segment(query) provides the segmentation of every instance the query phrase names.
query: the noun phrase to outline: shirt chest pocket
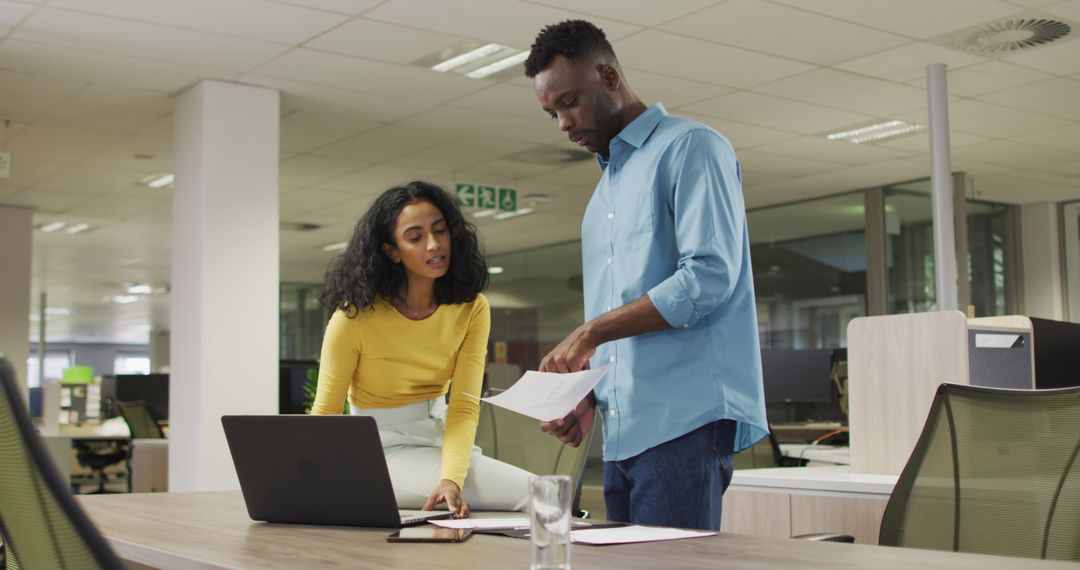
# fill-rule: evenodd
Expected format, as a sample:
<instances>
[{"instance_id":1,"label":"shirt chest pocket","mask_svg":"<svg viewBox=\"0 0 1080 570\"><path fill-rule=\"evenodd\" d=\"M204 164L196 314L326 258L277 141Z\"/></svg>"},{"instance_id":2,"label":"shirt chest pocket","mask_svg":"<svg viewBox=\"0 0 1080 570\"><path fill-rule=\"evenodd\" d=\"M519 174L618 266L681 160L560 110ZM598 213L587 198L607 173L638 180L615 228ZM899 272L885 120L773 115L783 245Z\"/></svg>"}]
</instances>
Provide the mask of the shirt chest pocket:
<instances>
[{"instance_id":1,"label":"shirt chest pocket","mask_svg":"<svg viewBox=\"0 0 1080 570\"><path fill-rule=\"evenodd\" d=\"M631 252L637 251L654 239L654 202L653 187L648 184L637 184L629 183L621 185L615 197L613 210L607 214L609 221L613 223L613 235L615 247L624 251Z\"/></svg>"}]
</instances>

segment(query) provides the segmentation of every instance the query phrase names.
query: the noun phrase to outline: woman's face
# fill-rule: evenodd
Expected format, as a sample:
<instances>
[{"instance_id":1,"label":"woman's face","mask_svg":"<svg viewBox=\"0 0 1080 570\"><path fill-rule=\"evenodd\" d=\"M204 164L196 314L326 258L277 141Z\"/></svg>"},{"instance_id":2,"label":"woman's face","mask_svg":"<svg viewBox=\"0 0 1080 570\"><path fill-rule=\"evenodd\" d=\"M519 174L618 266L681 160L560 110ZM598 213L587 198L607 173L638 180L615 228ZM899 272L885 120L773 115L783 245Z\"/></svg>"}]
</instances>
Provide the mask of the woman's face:
<instances>
[{"instance_id":1,"label":"woman's face","mask_svg":"<svg viewBox=\"0 0 1080 570\"><path fill-rule=\"evenodd\" d=\"M417 201L406 205L397 216L396 223L391 233L393 244L384 244L384 250L393 262L402 264L410 281L417 278L434 280L445 275L449 269L451 252L451 239L448 224L440 210L433 204L427 201Z\"/></svg>"}]
</instances>

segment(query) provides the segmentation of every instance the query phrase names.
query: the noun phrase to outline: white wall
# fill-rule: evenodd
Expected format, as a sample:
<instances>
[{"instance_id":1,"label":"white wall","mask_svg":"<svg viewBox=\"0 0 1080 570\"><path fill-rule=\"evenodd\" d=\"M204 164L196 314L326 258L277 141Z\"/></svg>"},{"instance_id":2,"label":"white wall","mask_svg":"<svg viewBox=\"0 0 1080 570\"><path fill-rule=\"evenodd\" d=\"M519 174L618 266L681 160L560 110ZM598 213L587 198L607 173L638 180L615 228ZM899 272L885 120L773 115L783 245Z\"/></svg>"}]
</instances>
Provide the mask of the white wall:
<instances>
[{"instance_id":1,"label":"white wall","mask_svg":"<svg viewBox=\"0 0 1080 570\"><path fill-rule=\"evenodd\" d=\"M1023 307L1022 314L1049 319L1065 320L1064 314L1059 221L1056 203L1044 202L1021 206L1021 232L1023 295Z\"/></svg>"}]
</instances>

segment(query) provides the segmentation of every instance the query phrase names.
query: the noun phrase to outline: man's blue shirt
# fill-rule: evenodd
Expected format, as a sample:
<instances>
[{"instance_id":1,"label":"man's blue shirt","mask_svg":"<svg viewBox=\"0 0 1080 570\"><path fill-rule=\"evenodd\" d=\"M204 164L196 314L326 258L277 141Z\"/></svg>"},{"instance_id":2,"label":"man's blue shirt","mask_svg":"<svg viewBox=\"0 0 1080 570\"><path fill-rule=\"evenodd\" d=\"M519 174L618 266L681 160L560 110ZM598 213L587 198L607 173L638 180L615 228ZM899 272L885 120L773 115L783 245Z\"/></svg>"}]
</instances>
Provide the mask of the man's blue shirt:
<instances>
[{"instance_id":1,"label":"man's blue shirt","mask_svg":"<svg viewBox=\"0 0 1080 570\"><path fill-rule=\"evenodd\" d=\"M713 129L691 120L670 116L658 102L624 128L611 142L608 161L600 158L603 174L583 216L582 234L585 317L587 321L647 294L672 329L601 344L591 361L592 368L614 364L595 390L604 433L604 460L624 460L718 419L736 420L735 452L751 445L767 435L749 242L739 168L731 143Z\"/></svg>"}]
</instances>

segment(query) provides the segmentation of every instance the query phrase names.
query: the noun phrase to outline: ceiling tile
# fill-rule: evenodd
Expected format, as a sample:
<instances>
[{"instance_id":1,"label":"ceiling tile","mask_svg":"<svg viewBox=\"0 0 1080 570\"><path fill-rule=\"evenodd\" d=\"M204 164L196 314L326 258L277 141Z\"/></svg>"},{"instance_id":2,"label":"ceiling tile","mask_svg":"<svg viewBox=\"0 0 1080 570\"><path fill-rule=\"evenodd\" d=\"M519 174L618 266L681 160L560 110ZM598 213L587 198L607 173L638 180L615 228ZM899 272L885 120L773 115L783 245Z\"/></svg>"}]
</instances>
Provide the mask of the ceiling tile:
<instances>
[{"instance_id":1,"label":"ceiling tile","mask_svg":"<svg viewBox=\"0 0 1080 570\"><path fill-rule=\"evenodd\" d=\"M627 2L623 0L535 0L536 3L593 16L610 17L614 16L617 20L643 26L653 26L716 3L721 0L669 0L661 3L655 2ZM574 17L571 13L565 18Z\"/></svg>"},{"instance_id":2,"label":"ceiling tile","mask_svg":"<svg viewBox=\"0 0 1080 570\"><path fill-rule=\"evenodd\" d=\"M275 0L279 3L305 7L351 15L358 15L381 3L386 0Z\"/></svg>"},{"instance_id":3,"label":"ceiling tile","mask_svg":"<svg viewBox=\"0 0 1080 570\"><path fill-rule=\"evenodd\" d=\"M867 115L862 115L750 92L738 92L686 107L689 111L778 129L809 134L815 134L872 121L874 117Z\"/></svg>"},{"instance_id":4,"label":"ceiling tile","mask_svg":"<svg viewBox=\"0 0 1080 570\"><path fill-rule=\"evenodd\" d=\"M129 136L108 145L102 145L100 149L86 157L82 162L89 165L102 166L131 170L167 172L172 172L172 144L171 140L137 136ZM145 158L136 158L137 155Z\"/></svg>"},{"instance_id":5,"label":"ceiling tile","mask_svg":"<svg viewBox=\"0 0 1080 570\"><path fill-rule=\"evenodd\" d=\"M950 103L949 110L949 128L979 135L1004 138L1045 130L1061 126L1061 119L1014 109L970 99ZM897 119L927 125L928 119L926 110L897 115Z\"/></svg>"},{"instance_id":6,"label":"ceiling tile","mask_svg":"<svg viewBox=\"0 0 1080 570\"><path fill-rule=\"evenodd\" d=\"M754 0L731 0L681 18L670 21L660 26L664 30L739 47L821 65L829 65L904 44L910 41L906 38L802 10Z\"/></svg>"},{"instance_id":7,"label":"ceiling tile","mask_svg":"<svg viewBox=\"0 0 1080 570\"><path fill-rule=\"evenodd\" d=\"M479 111L486 111L511 115L532 119L546 119L547 115L543 112L533 89L505 83L500 83L475 93L463 97L452 102L453 106L466 108Z\"/></svg>"},{"instance_id":8,"label":"ceiling tile","mask_svg":"<svg viewBox=\"0 0 1080 570\"><path fill-rule=\"evenodd\" d=\"M369 162L382 162L396 158L455 139L461 135L441 131L397 125L391 125L358 135L349 139L318 149L311 152L320 156L358 160Z\"/></svg>"},{"instance_id":9,"label":"ceiling tile","mask_svg":"<svg viewBox=\"0 0 1080 570\"><path fill-rule=\"evenodd\" d=\"M1049 172L1063 174L1061 175L1070 176L1077 179L1075 183L1080 184L1080 161L1062 163L1054 164L1044 166L1043 169Z\"/></svg>"},{"instance_id":10,"label":"ceiling tile","mask_svg":"<svg viewBox=\"0 0 1080 570\"><path fill-rule=\"evenodd\" d=\"M280 125L281 133L280 149L285 152L304 152L346 139L359 133L379 127L380 123L300 111L293 112L282 118Z\"/></svg>"},{"instance_id":11,"label":"ceiling tile","mask_svg":"<svg viewBox=\"0 0 1080 570\"><path fill-rule=\"evenodd\" d=\"M630 68L733 87L745 88L810 70L813 66L790 60L654 30L647 30L625 39L614 42L614 48L622 64ZM706 66L700 62L710 62Z\"/></svg>"},{"instance_id":12,"label":"ceiling tile","mask_svg":"<svg viewBox=\"0 0 1080 570\"><path fill-rule=\"evenodd\" d=\"M38 121L41 124L82 128L127 134L160 118L171 113L175 100L164 92L92 84L64 99L62 103L53 108Z\"/></svg>"},{"instance_id":13,"label":"ceiling tile","mask_svg":"<svg viewBox=\"0 0 1080 570\"><path fill-rule=\"evenodd\" d=\"M698 114L677 112L673 114L687 117L705 124L715 129L731 142L736 150L755 147L760 145L798 137L797 133L762 127Z\"/></svg>"},{"instance_id":14,"label":"ceiling tile","mask_svg":"<svg viewBox=\"0 0 1080 570\"><path fill-rule=\"evenodd\" d=\"M566 138L559 130L555 122L542 118L528 119L512 115L500 116L496 122L490 113L475 110L452 107L439 107L402 121L402 125L446 131L456 138L454 133L515 140L530 143L554 144Z\"/></svg>"},{"instance_id":15,"label":"ceiling tile","mask_svg":"<svg viewBox=\"0 0 1080 570\"><path fill-rule=\"evenodd\" d=\"M49 7L163 25L293 45L300 43L346 21L347 16L262 0L186 0L182 2L167 0L50 0Z\"/></svg>"},{"instance_id":16,"label":"ceiling tile","mask_svg":"<svg viewBox=\"0 0 1080 570\"><path fill-rule=\"evenodd\" d=\"M1029 68L998 61L987 62L947 71L947 90L951 95L974 96L1018 86L1048 78L1047 74ZM913 80L909 83L925 90L926 80L925 75L917 79Z\"/></svg>"},{"instance_id":17,"label":"ceiling tile","mask_svg":"<svg viewBox=\"0 0 1080 570\"><path fill-rule=\"evenodd\" d=\"M154 189L138 186L138 181L148 172L80 165L72 165L38 183L37 187L45 190L69 192L88 192L98 194L116 193L128 188L135 187L146 193L163 193L167 196L168 190Z\"/></svg>"},{"instance_id":18,"label":"ceiling tile","mask_svg":"<svg viewBox=\"0 0 1080 570\"><path fill-rule=\"evenodd\" d=\"M321 86L313 84L255 75L247 75L240 78L244 83L278 89L282 95L282 110L299 110L378 122L392 122L432 107L433 103L405 97L396 97L359 92L351 90Z\"/></svg>"},{"instance_id":19,"label":"ceiling tile","mask_svg":"<svg viewBox=\"0 0 1080 570\"><path fill-rule=\"evenodd\" d=\"M555 8L511 0L474 0L456 3L439 0L391 0L364 14L365 18L394 23L439 32L452 30L459 35L525 49L531 46L542 26L564 20L574 15ZM637 26L595 17L591 21L604 30L610 40L620 38L639 30Z\"/></svg>"},{"instance_id":20,"label":"ceiling tile","mask_svg":"<svg viewBox=\"0 0 1080 570\"><path fill-rule=\"evenodd\" d=\"M284 45L174 28L48 8L42 8L14 32L11 37L15 39L73 48L237 71L244 71L272 58L288 49Z\"/></svg>"},{"instance_id":21,"label":"ceiling tile","mask_svg":"<svg viewBox=\"0 0 1080 570\"><path fill-rule=\"evenodd\" d=\"M845 141L831 141L821 137L801 137L799 138L761 146L754 149L759 151L814 160L820 160L851 165L855 165L899 158L908 153L875 145L855 144Z\"/></svg>"},{"instance_id":22,"label":"ceiling tile","mask_svg":"<svg viewBox=\"0 0 1080 570\"><path fill-rule=\"evenodd\" d=\"M407 167L394 165L377 165L372 167L358 171L321 183L319 188L342 190L355 193L361 196L376 196L392 186L406 183L415 180L427 180L438 174L438 170L412 166Z\"/></svg>"},{"instance_id":23,"label":"ceiling tile","mask_svg":"<svg viewBox=\"0 0 1080 570\"><path fill-rule=\"evenodd\" d=\"M926 76L926 67L931 64L944 63L949 71L984 62L987 60L976 56L927 43L911 43L903 46L836 65L840 69L893 81L904 82Z\"/></svg>"},{"instance_id":24,"label":"ceiling tile","mask_svg":"<svg viewBox=\"0 0 1080 570\"><path fill-rule=\"evenodd\" d=\"M1035 170L1015 170L1009 173L1010 176L1018 178L1034 180L1064 186L1073 187L1080 182L1076 178L1061 174L1045 171L1041 169Z\"/></svg>"},{"instance_id":25,"label":"ceiling tile","mask_svg":"<svg viewBox=\"0 0 1080 570\"><path fill-rule=\"evenodd\" d=\"M768 153L757 150L747 150L739 153L738 158L741 165L747 169L787 177L798 177L846 168L847 166L840 163Z\"/></svg>"},{"instance_id":26,"label":"ceiling tile","mask_svg":"<svg viewBox=\"0 0 1080 570\"><path fill-rule=\"evenodd\" d=\"M1067 78L1057 78L1035 83L1032 83L1011 89L981 96L980 99L1007 106L1076 120L1080 120L1080 81Z\"/></svg>"},{"instance_id":27,"label":"ceiling tile","mask_svg":"<svg viewBox=\"0 0 1080 570\"><path fill-rule=\"evenodd\" d=\"M256 74L327 86L392 96L397 96L434 103L448 101L482 89L493 84L487 80L470 79L460 75L441 73L418 67L385 63L305 49L296 49L259 68Z\"/></svg>"},{"instance_id":28,"label":"ceiling tile","mask_svg":"<svg viewBox=\"0 0 1080 570\"><path fill-rule=\"evenodd\" d=\"M556 170L559 166L524 163L516 161L504 160L495 160L473 165L469 167L469 171L477 174L482 177L493 176L514 180L529 177Z\"/></svg>"},{"instance_id":29,"label":"ceiling tile","mask_svg":"<svg viewBox=\"0 0 1080 570\"><path fill-rule=\"evenodd\" d=\"M121 220L137 216L144 212L162 207L162 200L144 198L101 196L92 201L75 206L64 212L65 216L74 216L107 220Z\"/></svg>"},{"instance_id":30,"label":"ceiling tile","mask_svg":"<svg viewBox=\"0 0 1080 570\"><path fill-rule=\"evenodd\" d=\"M15 121L32 121L54 107L65 97L81 88L84 82L64 78L44 77L31 74L0 70L0 112L4 119Z\"/></svg>"},{"instance_id":31,"label":"ceiling tile","mask_svg":"<svg viewBox=\"0 0 1080 570\"><path fill-rule=\"evenodd\" d=\"M0 37L4 37L20 22L35 10L35 6L23 3L12 2L4 0L0 0Z\"/></svg>"},{"instance_id":32,"label":"ceiling tile","mask_svg":"<svg viewBox=\"0 0 1080 570\"><path fill-rule=\"evenodd\" d=\"M349 193L318 189L301 189L282 195L278 201L281 212L294 213L316 211L341 204L356 197Z\"/></svg>"},{"instance_id":33,"label":"ceiling tile","mask_svg":"<svg viewBox=\"0 0 1080 570\"><path fill-rule=\"evenodd\" d=\"M14 154L16 158L33 158L66 162L77 161L89 155L101 147L119 139L119 135L106 132L38 125L29 125L8 141L8 147Z\"/></svg>"},{"instance_id":34,"label":"ceiling tile","mask_svg":"<svg viewBox=\"0 0 1080 570\"><path fill-rule=\"evenodd\" d=\"M937 0L906 0L902 2L891 0L774 0L780 3L903 35L921 39L926 39L1020 12L1025 8L994 0L951 0L944 2Z\"/></svg>"},{"instance_id":35,"label":"ceiling tile","mask_svg":"<svg viewBox=\"0 0 1080 570\"><path fill-rule=\"evenodd\" d=\"M446 144L430 148L396 159L391 163L406 166L418 166L441 170L459 170L480 163L492 160L537 146L532 144L487 137L465 136Z\"/></svg>"},{"instance_id":36,"label":"ceiling tile","mask_svg":"<svg viewBox=\"0 0 1080 570\"><path fill-rule=\"evenodd\" d=\"M910 152L929 153L929 132L924 131L894 138L875 143L872 145ZM954 148L989 141L987 137L950 129L950 147Z\"/></svg>"},{"instance_id":37,"label":"ceiling tile","mask_svg":"<svg viewBox=\"0 0 1080 570\"><path fill-rule=\"evenodd\" d=\"M1014 138L1015 141L1023 143L1057 148L1063 150L1076 150L1080 149L1080 124L1074 124L1067 127L1035 133Z\"/></svg>"},{"instance_id":38,"label":"ceiling tile","mask_svg":"<svg viewBox=\"0 0 1080 570\"><path fill-rule=\"evenodd\" d=\"M161 62L131 57L90 52L82 49L58 47L20 41L10 38L0 44L0 68L40 75L144 89L152 89L173 92L204 78L232 79L232 74L221 70Z\"/></svg>"},{"instance_id":39,"label":"ceiling tile","mask_svg":"<svg viewBox=\"0 0 1080 570\"><path fill-rule=\"evenodd\" d=\"M687 104L704 100L730 92L731 89L715 85L637 70L627 69L625 73L629 86L638 97L647 104L662 102L667 108L672 108Z\"/></svg>"},{"instance_id":40,"label":"ceiling tile","mask_svg":"<svg viewBox=\"0 0 1080 570\"><path fill-rule=\"evenodd\" d=\"M1050 73L1065 75L1069 74L1080 73L1080 42L1074 37L1063 41L1003 58L1006 61L1026 66ZM1077 32L1074 30L1072 35L1076 36Z\"/></svg>"},{"instance_id":41,"label":"ceiling tile","mask_svg":"<svg viewBox=\"0 0 1080 570\"><path fill-rule=\"evenodd\" d=\"M1071 152L1055 150L1050 148L1002 140L997 140L963 147L953 150L953 155L960 159L968 159L991 164L1000 164L1025 169L1042 165L1072 161L1080 163L1080 152Z\"/></svg>"},{"instance_id":42,"label":"ceiling tile","mask_svg":"<svg viewBox=\"0 0 1080 570\"><path fill-rule=\"evenodd\" d=\"M602 173L598 164L591 162L583 162L563 167L559 169L532 176L526 177L527 181L532 182L578 186L589 188L590 192L596 185Z\"/></svg>"},{"instance_id":43,"label":"ceiling tile","mask_svg":"<svg viewBox=\"0 0 1080 570\"><path fill-rule=\"evenodd\" d=\"M422 58L460 41L460 37L452 35L363 19L355 19L306 43L305 47L357 57L394 63L406 64Z\"/></svg>"},{"instance_id":44,"label":"ceiling tile","mask_svg":"<svg viewBox=\"0 0 1080 570\"><path fill-rule=\"evenodd\" d=\"M1065 18L1076 20L1080 20L1080 0L1067 0L1063 1L1045 1L1041 7L1043 11Z\"/></svg>"},{"instance_id":45,"label":"ceiling tile","mask_svg":"<svg viewBox=\"0 0 1080 570\"><path fill-rule=\"evenodd\" d=\"M301 187L314 185L369 166L369 163L352 160L342 160L305 155L299 155L280 162L279 179L279 184Z\"/></svg>"},{"instance_id":46,"label":"ceiling tile","mask_svg":"<svg viewBox=\"0 0 1080 570\"><path fill-rule=\"evenodd\" d=\"M5 204L10 205L34 207L38 212L49 213L62 213L70 208L90 202L97 198L95 194L76 192L61 192L34 189L26 190L7 199Z\"/></svg>"},{"instance_id":47,"label":"ceiling tile","mask_svg":"<svg viewBox=\"0 0 1080 570\"><path fill-rule=\"evenodd\" d=\"M886 116L927 106L927 95L921 90L890 82L830 69L821 69L757 87L753 90L760 92L814 104L873 115Z\"/></svg>"},{"instance_id":48,"label":"ceiling tile","mask_svg":"<svg viewBox=\"0 0 1080 570\"><path fill-rule=\"evenodd\" d=\"M53 160L35 159L13 152L12 163L12 174L10 179L0 181L0 188L16 188L29 189L68 166L66 163Z\"/></svg>"}]
</instances>

